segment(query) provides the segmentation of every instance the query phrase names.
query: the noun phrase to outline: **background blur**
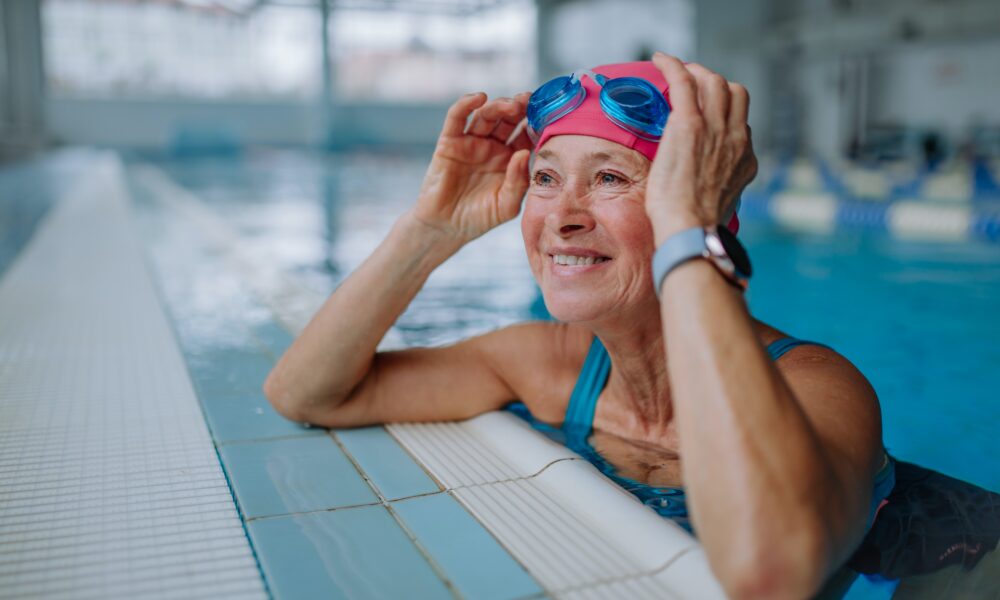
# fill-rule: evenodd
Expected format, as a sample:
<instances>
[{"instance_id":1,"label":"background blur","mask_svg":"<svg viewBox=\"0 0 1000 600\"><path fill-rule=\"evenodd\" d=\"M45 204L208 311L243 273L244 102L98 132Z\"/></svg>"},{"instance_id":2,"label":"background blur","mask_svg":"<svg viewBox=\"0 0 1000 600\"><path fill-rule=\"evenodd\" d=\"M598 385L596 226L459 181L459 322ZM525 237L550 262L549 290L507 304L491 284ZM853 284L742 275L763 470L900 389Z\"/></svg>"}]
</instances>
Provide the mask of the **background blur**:
<instances>
[{"instance_id":1,"label":"background blur","mask_svg":"<svg viewBox=\"0 0 1000 600\"><path fill-rule=\"evenodd\" d=\"M577 67L647 57L655 48L700 62L751 89L754 139L764 153L887 159L926 157L935 160L965 153L1000 154L1000 7L994 0L747 0L735 3L718 0L30 0L6 0L0 6L0 151L7 156L52 144L93 144L175 151L256 144L343 147L365 144L425 144L433 142L444 107L457 95L475 89L505 96Z\"/></svg>"}]
</instances>

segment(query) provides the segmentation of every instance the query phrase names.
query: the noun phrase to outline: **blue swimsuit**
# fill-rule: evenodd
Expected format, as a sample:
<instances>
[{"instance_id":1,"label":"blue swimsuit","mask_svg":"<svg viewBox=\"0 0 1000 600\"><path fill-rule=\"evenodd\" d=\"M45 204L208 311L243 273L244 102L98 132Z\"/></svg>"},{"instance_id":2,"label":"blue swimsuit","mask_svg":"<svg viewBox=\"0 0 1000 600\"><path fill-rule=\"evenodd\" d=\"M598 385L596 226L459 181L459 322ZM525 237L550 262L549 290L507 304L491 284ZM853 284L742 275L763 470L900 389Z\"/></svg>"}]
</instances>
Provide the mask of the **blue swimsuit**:
<instances>
[{"instance_id":1,"label":"blue swimsuit","mask_svg":"<svg viewBox=\"0 0 1000 600\"><path fill-rule=\"evenodd\" d=\"M571 396L562 427L558 429L540 422L533 418L522 403L510 406L511 410L529 422L537 429L576 452L593 464L603 473L663 516L671 519L689 531L691 527L683 488L652 486L617 474L617 469L595 450L589 442L598 398L608 379L611 367L610 357L600 340L595 336ZM894 462L887 456L876 477L869 519L869 527L881 503L894 487ZM767 350L772 360L776 360L796 346L816 343L792 338L782 338L771 343Z\"/></svg>"}]
</instances>

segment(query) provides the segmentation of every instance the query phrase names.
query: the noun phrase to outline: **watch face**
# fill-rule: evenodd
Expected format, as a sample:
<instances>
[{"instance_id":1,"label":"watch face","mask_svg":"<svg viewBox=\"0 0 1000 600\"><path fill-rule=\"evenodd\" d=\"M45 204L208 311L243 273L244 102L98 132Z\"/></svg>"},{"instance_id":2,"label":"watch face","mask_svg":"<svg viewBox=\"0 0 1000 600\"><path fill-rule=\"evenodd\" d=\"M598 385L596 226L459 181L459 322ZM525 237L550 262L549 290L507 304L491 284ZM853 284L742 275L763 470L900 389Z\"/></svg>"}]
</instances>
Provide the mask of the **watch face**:
<instances>
[{"instance_id":1,"label":"watch face","mask_svg":"<svg viewBox=\"0 0 1000 600\"><path fill-rule=\"evenodd\" d=\"M721 242L726 254L732 260L737 272L745 278L749 278L752 274L752 267L747 253L743 246L732 232L723 226L718 226L716 231L719 241Z\"/></svg>"}]
</instances>

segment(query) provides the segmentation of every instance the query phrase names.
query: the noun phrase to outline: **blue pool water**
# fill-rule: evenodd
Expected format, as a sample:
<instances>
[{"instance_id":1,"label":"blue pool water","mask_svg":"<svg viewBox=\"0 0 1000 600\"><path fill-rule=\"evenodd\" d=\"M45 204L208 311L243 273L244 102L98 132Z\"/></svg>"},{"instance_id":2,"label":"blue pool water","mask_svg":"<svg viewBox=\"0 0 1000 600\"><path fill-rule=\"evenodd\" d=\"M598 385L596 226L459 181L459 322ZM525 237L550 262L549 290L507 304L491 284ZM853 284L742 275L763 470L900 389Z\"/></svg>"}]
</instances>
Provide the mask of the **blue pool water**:
<instances>
[{"instance_id":1,"label":"blue pool water","mask_svg":"<svg viewBox=\"0 0 1000 600\"><path fill-rule=\"evenodd\" d=\"M756 268L748 298L754 316L795 336L828 344L853 361L874 385L882 404L885 443L892 455L992 490L1000 489L1000 445L996 434L1000 416L1000 321L995 314L1000 305L1000 245L983 242L948 243L905 241L874 232L796 233L763 220L747 219L741 233ZM240 234L244 243L264 248L274 261L318 290L329 292L376 247L399 214L412 204L426 164L426 156L368 154L318 155L293 152L267 152L227 158L156 162L170 177L193 192ZM438 345L529 318L537 293L524 257L517 223L508 224L476 241L433 275L396 327L407 345ZM861 578L851 588L849 598L889 598L896 589L895 584Z\"/></svg>"}]
</instances>

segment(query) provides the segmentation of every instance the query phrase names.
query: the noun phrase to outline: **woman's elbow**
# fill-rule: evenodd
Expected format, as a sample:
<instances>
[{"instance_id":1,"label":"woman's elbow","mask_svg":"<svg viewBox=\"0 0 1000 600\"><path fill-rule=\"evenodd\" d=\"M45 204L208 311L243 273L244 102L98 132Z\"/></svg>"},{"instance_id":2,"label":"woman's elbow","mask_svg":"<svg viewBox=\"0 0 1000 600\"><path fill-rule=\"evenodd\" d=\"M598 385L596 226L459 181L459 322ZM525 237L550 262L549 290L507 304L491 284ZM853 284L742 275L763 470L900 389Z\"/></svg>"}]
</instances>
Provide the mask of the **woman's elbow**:
<instances>
[{"instance_id":1,"label":"woman's elbow","mask_svg":"<svg viewBox=\"0 0 1000 600\"><path fill-rule=\"evenodd\" d=\"M277 369L273 369L269 374L263 385L263 393L273 408L282 416L289 420L301 423L309 422L303 403L297 400L282 382Z\"/></svg>"},{"instance_id":2,"label":"woman's elbow","mask_svg":"<svg viewBox=\"0 0 1000 600\"><path fill-rule=\"evenodd\" d=\"M807 533L801 531L791 537L776 539L772 537L755 544L750 548L732 548L732 558L719 568L719 578L729 597L735 600L770 599L800 599L814 596L822 585L826 570L827 553L823 534L818 529Z\"/></svg>"},{"instance_id":3,"label":"woman's elbow","mask_svg":"<svg viewBox=\"0 0 1000 600\"><path fill-rule=\"evenodd\" d=\"M320 394L310 393L298 387L291 387L284 382L282 374L276 367L269 375L263 385L263 393L276 412L287 419L302 424L326 427L353 427L363 423L358 419L364 416L355 409L358 404L355 393L332 393Z\"/></svg>"}]
</instances>

